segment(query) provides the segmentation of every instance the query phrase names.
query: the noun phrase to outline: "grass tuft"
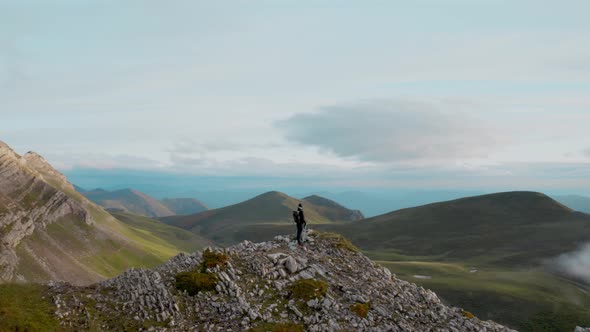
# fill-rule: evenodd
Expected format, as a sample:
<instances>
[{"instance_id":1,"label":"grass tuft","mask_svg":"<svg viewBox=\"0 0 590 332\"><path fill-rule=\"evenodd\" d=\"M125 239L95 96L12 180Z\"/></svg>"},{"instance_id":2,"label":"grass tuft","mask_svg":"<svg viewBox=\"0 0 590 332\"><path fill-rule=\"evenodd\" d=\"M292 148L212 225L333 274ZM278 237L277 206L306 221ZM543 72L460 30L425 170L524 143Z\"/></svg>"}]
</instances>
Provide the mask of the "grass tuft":
<instances>
[{"instance_id":1,"label":"grass tuft","mask_svg":"<svg viewBox=\"0 0 590 332\"><path fill-rule=\"evenodd\" d=\"M196 270L186 272L181 272L175 276L175 287L178 289L187 291L188 294L192 296L195 295L201 291L211 291L215 289L216 284L218 280L215 274L209 273L203 273Z\"/></svg>"},{"instance_id":2,"label":"grass tuft","mask_svg":"<svg viewBox=\"0 0 590 332\"><path fill-rule=\"evenodd\" d=\"M227 264L228 258L227 254L215 252L207 248L202 255L203 259L198 268L192 271L182 272L175 276L175 285L177 289L184 290L190 295L195 295L201 291L210 291L214 290L218 280L217 276L215 274L207 272L207 268L212 268L218 266Z\"/></svg>"},{"instance_id":3,"label":"grass tuft","mask_svg":"<svg viewBox=\"0 0 590 332\"><path fill-rule=\"evenodd\" d=\"M227 254L223 253L218 253L213 251L209 249L206 249L203 253L202 258L203 256L203 260L201 264L201 272L205 273L207 268L212 268L217 266L221 266L226 264L228 260L228 258Z\"/></svg>"},{"instance_id":4,"label":"grass tuft","mask_svg":"<svg viewBox=\"0 0 590 332\"><path fill-rule=\"evenodd\" d=\"M290 298L298 299L306 301L315 298L321 298L325 296L328 288L328 284L325 281L312 279L301 279L294 282L287 288L290 293Z\"/></svg>"},{"instance_id":5,"label":"grass tuft","mask_svg":"<svg viewBox=\"0 0 590 332\"><path fill-rule=\"evenodd\" d=\"M347 250L353 252L359 252L360 250L346 238L339 234L327 232L320 232L317 238L329 241L332 245L334 245L339 248Z\"/></svg>"},{"instance_id":6,"label":"grass tuft","mask_svg":"<svg viewBox=\"0 0 590 332\"><path fill-rule=\"evenodd\" d=\"M462 315L467 318L470 319L476 318L475 317L471 312L464 310L462 310Z\"/></svg>"},{"instance_id":7,"label":"grass tuft","mask_svg":"<svg viewBox=\"0 0 590 332\"><path fill-rule=\"evenodd\" d=\"M366 318L368 314L368 312L370 308L370 304L368 303L357 303L350 306L351 311L352 311L358 316L362 318Z\"/></svg>"},{"instance_id":8,"label":"grass tuft","mask_svg":"<svg viewBox=\"0 0 590 332\"><path fill-rule=\"evenodd\" d=\"M250 332L304 332L304 327L300 324L292 323L291 321L286 323L262 323L259 325L248 330Z\"/></svg>"}]
</instances>

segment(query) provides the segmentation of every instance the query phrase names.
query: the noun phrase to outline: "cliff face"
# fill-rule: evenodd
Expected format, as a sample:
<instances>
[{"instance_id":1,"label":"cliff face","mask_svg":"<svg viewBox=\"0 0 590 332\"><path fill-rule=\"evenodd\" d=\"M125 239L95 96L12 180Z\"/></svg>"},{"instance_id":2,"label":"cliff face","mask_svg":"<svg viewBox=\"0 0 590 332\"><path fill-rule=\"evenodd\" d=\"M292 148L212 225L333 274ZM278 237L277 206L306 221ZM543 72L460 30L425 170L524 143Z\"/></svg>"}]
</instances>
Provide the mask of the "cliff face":
<instances>
[{"instance_id":1,"label":"cliff face","mask_svg":"<svg viewBox=\"0 0 590 332\"><path fill-rule=\"evenodd\" d=\"M31 281L35 282L64 281L78 285L90 284L117 275L132 266L156 266L182 250L170 234L175 234L173 230L161 229L156 221L140 219L129 224L123 223L81 195L66 178L38 154L31 152L22 157L17 154L7 145L0 141L0 282ZM193 250L203 246L199 243L195 243Z\"/></svg>"},{"instance_id":2,"label":"cliff face","mask_svg":"<svg viewBox=\"0 0 590 332\"><path fill-rule=\"evenodd\" d=\"M23 239L33 234L35 230L44 229L49 225L61 219L71 217L82 221L88 225L93 224L93 219L80 203L71 198L61 191L51 186L37 168L42 166L40 160L31 155L26 158L21 157L5 144L0 141L0 281L14 280L17 276L16 271L19 261L16 251ZM61 180L64 186L72 185L63 178ZM56 170L54 175L58 175Z\"/></svg>"},{"instance_id":3,"label":"cliff face","mask_svg":"<svg viewBox=\"0 0 590 332\"><path fill-rule=\"evenodd\" d=\"M156 269L132 269L117 277L88 287L80 288L64 284L51 284L50 291L61 325L73 329L97 328L101 330L134 329L145 328L161 331L248 331L401 331L512 331L505 327L490 321L481 321L462 309L445 306L435 293L399 279L388 270L379 266L360 253L343 238L330 234L310 232L305 250L286 236L278 236L272 241L257 243L246 241L226 249L178 255ZM198 292L190 291L181 277L190 271L201 271L192 281L204 287ZM213 283L204 290L207 279Z\"/></svg>"}]
</instances>

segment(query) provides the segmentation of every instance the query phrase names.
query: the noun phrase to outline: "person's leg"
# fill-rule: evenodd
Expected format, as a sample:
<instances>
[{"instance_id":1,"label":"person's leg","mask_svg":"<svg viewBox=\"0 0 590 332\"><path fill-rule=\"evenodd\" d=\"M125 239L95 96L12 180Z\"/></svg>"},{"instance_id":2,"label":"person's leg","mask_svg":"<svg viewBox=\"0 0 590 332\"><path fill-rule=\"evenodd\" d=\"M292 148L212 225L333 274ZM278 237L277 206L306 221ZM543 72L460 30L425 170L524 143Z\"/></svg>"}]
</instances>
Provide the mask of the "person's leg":
<instances>
[{"instance_id":1,"label":"person's leg","mask_svg":"<svg viewBox=\"0 0 590 332\"><path fill-rule=\"evenodd\" d=\"M302 237L301 239L302 233L302 226L299 226L298 224L297 229L297 240L298 244L302 245Z\"/></svg>"}]
</instances>

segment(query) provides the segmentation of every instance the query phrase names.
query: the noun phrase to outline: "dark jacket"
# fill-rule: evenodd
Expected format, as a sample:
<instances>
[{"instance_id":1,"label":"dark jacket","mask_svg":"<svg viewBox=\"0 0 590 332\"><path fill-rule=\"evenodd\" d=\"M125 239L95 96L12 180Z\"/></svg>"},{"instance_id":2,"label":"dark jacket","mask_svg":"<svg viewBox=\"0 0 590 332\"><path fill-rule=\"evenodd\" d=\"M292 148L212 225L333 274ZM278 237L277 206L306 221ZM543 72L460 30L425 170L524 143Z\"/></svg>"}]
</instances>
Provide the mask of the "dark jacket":
<instances>
[{"instance_id":1,"label":"dark jacket","mask_svg":"<svg viewBox=\"0 0 590 332\"><path fill-rule=\"evenodd\" d=\"M302 207L298 207L298 209L299 221L304 225L306 225L306 222L304 214Z\"/></svg>"},{"instance_id":2,"label":"dark jacket","mask_svg":"<svg viewBox=\"0 0 590 332\"><path fill-rule=\"evenodd\" d=\"M293 217L294 221L298 226L300 223L299 215L298 211L293 211Z\"/></svg>"}]
</instances>

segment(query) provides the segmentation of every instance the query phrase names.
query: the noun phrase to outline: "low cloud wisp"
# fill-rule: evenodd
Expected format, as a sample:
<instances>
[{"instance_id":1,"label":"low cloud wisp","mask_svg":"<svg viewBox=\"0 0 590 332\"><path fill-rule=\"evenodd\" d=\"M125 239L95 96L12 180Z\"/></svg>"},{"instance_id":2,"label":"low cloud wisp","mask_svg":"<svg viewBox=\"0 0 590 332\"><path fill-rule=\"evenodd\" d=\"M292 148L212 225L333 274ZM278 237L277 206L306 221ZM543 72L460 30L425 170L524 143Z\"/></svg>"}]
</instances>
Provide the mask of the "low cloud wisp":
<instances>
[{"instance_id":1,"label":"low cloud wisp","mask_svg":"<svg viewBox=\"0 0 590 332\"><path fill-rule=\"evenodd\" d=\"M571 276L590 284L590 242L578 250L571 253L569 253L559 256L556 261L556 264L559 270Z\"/></svg>"}]
</instances>

